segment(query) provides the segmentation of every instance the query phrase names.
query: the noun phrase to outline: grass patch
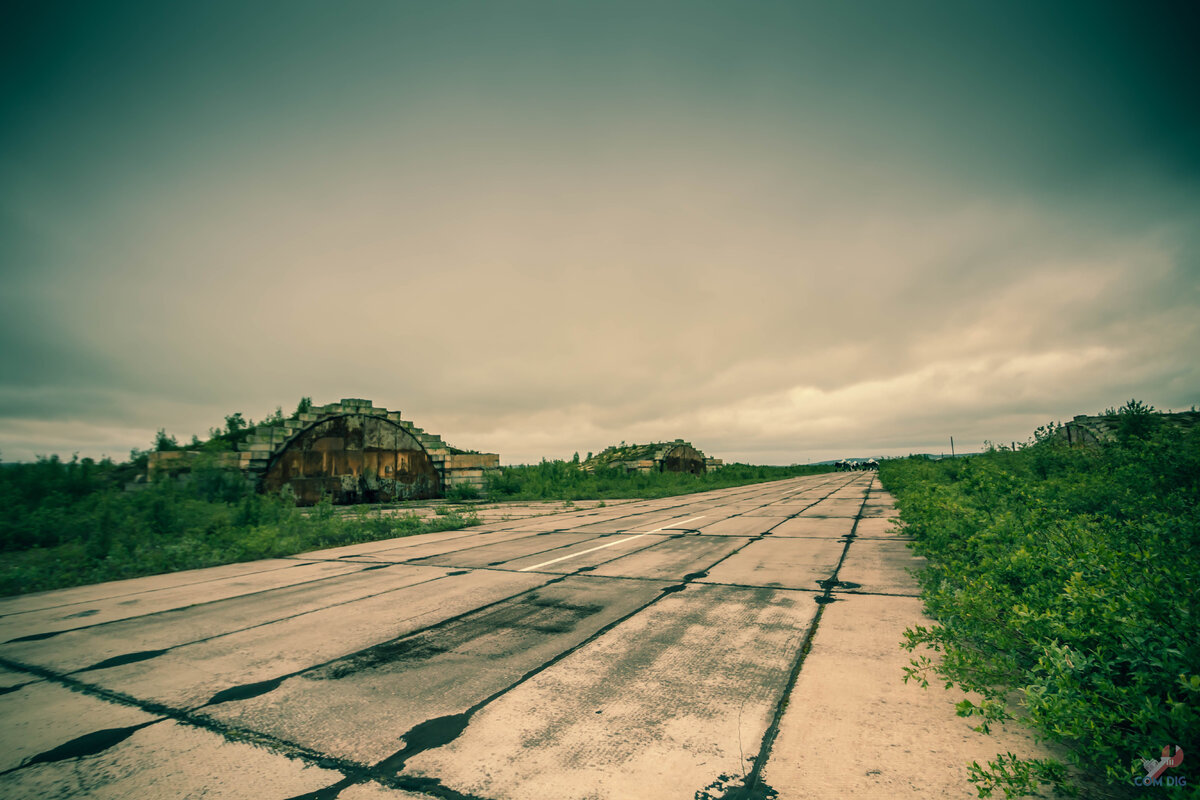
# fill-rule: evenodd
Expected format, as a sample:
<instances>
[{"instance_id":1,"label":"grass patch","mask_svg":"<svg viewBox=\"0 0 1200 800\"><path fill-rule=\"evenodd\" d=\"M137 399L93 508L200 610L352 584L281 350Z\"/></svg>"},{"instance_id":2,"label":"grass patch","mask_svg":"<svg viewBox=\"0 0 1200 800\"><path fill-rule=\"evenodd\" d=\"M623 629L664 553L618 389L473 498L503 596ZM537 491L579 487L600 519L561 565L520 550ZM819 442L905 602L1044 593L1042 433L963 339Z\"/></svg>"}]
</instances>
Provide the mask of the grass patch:
<instances>
[{"instance_id":1,"label":"grass patch","mask_svg":"<svg viewBox=\"0 0 1200 800\"><path fill-rule=\"evenodd\" d=\"M0 520L0 595L11 595L294 554L311 550L476 525L477 516L455 510L423 520L415 514L385 515L379 508L359 506L350 514L338 514L328 502L303 510L283 498L258 495L249 491L240 475L210 467L195 470L188 485L168 481L125 492L121 486L126 467L87 459L64 462L50 457L33 464L4 465L0 470L0 500L6 513Z\"/></svg>"},{"instance_id":2,"label":"grass patch","mask_svg":"<svg viewBox=\"0 0 1200 800\"><path fill-rule=\"evenodd\" d=\"M880 468L880 481L894 494L916 551L930 559L920 578L927 610L938 624L906 630L906 647L930 646L941 654L937 662L923 656L912 661L904 680L941 682L981 694L981 702L961 701L958 714L977 719L981 732L1010 719L1014 702L1039 739L1063 744L1078 774L1100 779L1120 791L1144 791L1133 782L1146 775L1139 758L1157 759L1165 745L1189 748L1200 739L1200 533L1200 431L1174 428L1133 401L1114 415L1121 424L1118 441L1096 447L1071 447L1053 438L1053 427L1040 430L1034 442L1015 450L995 450L965 459L934 461L916 458L886 461ZM1002 790L1006 798L1031 793L1046 784L1068 793L1076 789L1062 763L1003 755L969 770L982 798ZM1195 758L1162 775L1189 785L1163 786L1154 796L1185 797L1200 779Z\"/></svg>"}]
</instances>

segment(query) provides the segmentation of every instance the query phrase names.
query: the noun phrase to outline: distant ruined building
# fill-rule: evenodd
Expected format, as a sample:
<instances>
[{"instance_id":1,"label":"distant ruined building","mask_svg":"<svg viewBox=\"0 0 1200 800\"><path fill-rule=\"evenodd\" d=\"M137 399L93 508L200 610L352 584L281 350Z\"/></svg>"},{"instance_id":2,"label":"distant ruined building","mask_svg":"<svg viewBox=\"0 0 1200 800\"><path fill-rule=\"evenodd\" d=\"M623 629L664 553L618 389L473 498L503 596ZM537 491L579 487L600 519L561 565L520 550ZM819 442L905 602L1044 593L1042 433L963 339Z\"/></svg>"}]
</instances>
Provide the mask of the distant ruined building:
<instances>
[{"instance_id":1,"label":"distant ruined building","mask_svg":"<svg viewBox=\"0 0 1200 800\"><path fill-rule=\"evenodd\" d=\"M457 486L483 491L488 473L499 469L499 455L456 449L401 417L400 412L374 407L370 400L344 399L338 403L315 407L277 424L260 426L239 445L239 452L219 454L222 465L240 468L259 491L275 494L291 489L300 505L314 504L326 495L339 504L434 498ZM150 453L149 476L152 481L157 474L178 472L201 455L195 452L178 451Z\"/></svg>"},{"instance_id":2,"label":"distant ruined building","mask_svg":"<svg viewBox=\"0 0 1200 800\"><path fill-rule=\"evenodd\" d=\"M714 470L723 465L721 459L709 458L689 443L677 438L674 442L637 445L621 445L608 448L600 453L585 460L581 466L584 470L591 471L608 468L621 468L627 471L652 472L684 472L699 474Z\"/></svg>"},{"instance_id":3,"label":"distant ruined building","mask_svg":"<svg viewBox=\"0 0 1200 800\"><path fill-rule=\"evenodd\" d=\"M1118 414L1095 415L1078 415L1057 429L1054 435L1058 439L1074 445L1093 445L1116 441L1122 422ZM1188 430L1200 424L1200 411L1188 411L1187 412L1155 413L1154 416L1161 419L1162 423Z\"/></svg>"}]
</instances>

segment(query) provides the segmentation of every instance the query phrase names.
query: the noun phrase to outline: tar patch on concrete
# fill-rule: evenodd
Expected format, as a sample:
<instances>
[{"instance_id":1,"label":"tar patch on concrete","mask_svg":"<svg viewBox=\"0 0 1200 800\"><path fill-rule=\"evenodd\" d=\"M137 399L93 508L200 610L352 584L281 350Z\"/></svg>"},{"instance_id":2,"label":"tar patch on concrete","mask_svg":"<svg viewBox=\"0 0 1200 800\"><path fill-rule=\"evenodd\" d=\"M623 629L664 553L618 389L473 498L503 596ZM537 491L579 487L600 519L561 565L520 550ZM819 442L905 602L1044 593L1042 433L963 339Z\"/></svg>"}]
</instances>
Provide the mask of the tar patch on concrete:
<instances>
[{"instance_id":1,"label":"tar patch on concrete","mask_svg":"<svg viewBox=\"0 0 1200 800\"><path fill-rule=\"evenodd\" d=\"M392 781L397 788L405 789L409 792L420 792L444 800L487 800L476 794L464 794L448 787L442 786L442 782L435 777L408 777L403 775Z\"/></svg>"},{"instance_id":2,"label":"tar patch on concrete","mask_svg":"<svg viewBox=\"0 0 1200 800\"><path fill-rule=\"evenodd\" d=\"M396 640L378 645L320 668L305 673L303 677L313 680L337 680L362 671L378 667L382 665L426 660L443 653L449 652L450 648L420 635L404 639Z\"/></svg>"},{"instance_id":3,"label":"tar patch on concrete","mask_svg":"<svg viewBox=\"0 0 1200 800\"><path fill-rule=\"evenodd\" d=\"M760 780L754 780L750 787L745 784L746 776L722 774L712 783L697 791L694 796L695 800L777 800L778 792Z\"/></svg>"},{"instance_id":4,"label":"tar patch on concrete","mask_svg":"<svg viewBox=\"0 0 1200 800\"><path fill-rule=\"evenodd\" d=\"M215 693L204 706L213 706L228 702L239 701L257 697L275 690L281 685L286 676L229 688Z\"/></svg>"},{"instance_id":5,"label":"tar patch on concrete","mask_svg":"<svg viewBox=\"0 0 1200 800\"><path fill-rule=\"evenodd\" d=\"M430 749L441 747L455 740L466 728L470 721L472 711L430 719L416 725L403 735L404 748L380 762L376 768L386 773L397 773L403 770L406 761L413 756Z\"/></svg>"},{"instance_id":6,"label":"tar patch on concrete","mask_svg":"<svg viewBox=\"0 0 1200 800\"><path fill-rule=\"evenodd\" d=\"M30 757L19 766L8 772L37 764L51 763L89 756L100 753L132 736L136 731L162 720L158 719L131 726L99 730L76 738L56 747Z\"/></svg>"},{"instance_id":7,"label":"tar patch on concrete","mask_svg":"<svg viewBox=\"0 0 1200 800\"><path fill-rule=\"evenodd\" d=\"M861 584L853 582L839 580L835 578L822 580L817 582L820 587L828 591L840 588L849 589L854 589L861 588Z\"/></svg>"},{"instance_id":8,"label":"tar patch on concrete","mask_svg":"<svg viewBox=\"0 0 1200 800\"><path fill-rule=\"evenodd\" d=\"M99 609L91 609L87 610L64 616L63 619L69 619L80 618L94 615L99 613Z\"/></svg>"},{"instance_id":9,"label":"tar patch on concrete","mask_svg":"<svg viewBox=\"0 0 1200 800\"><path fill-rule=\"evenodd\" d=\"M45 640L66 632L66 630L48 632L28 635L8 640L4 644L13 643L35 641Z\"/></svg>"},{"instance_id":10,"label":"tar patch on concrete","mask_svg":"<svg viewBox=\"0 0 1200 800\"><path fill-rule=\"evenodd\" d=\"M412 776L399 776L390 782L398 788L409 791L423 793L442 800L484 800L486 799L472 794L465 794L443 786L438 779Z\"/></svg>"},{"instance_id":11,"label":"tar patch on concrete","mask_svg":"<svg viewBox=\"0 0 1200 800\"><path fill-rule=\"evenodd\" d=\"M683 581L687 582L704 578L708 576L708 571L701 571L687 574L683 576Z\"/></svg>"},{"instance_id":12,"label":"tar patch on concrete","mask_svg":"<svg viewBox=\"0 0 1200 800\"><path fill-rule=\"evenodd\" d=\"M169 651L167 649L160 649L156 650L151 650L135 652L113 657L81 669L77 672L82 672L105 669L148 660L155 658Z\"/></svg>"},{"instance_id":13,"label":"tar patch on concrete","mask_svg":"<svg viewBox=\"0 0 1200 800\"><path fill-rule=\"evenodd\" d=\"M334 800L345 789L356 782L353 778L346 778L345 779L324 788L287 798L287 800Z\"/></svg>"},{"instance_id":14,"label":"tar patch on concrete","mask_svg":"<svg viewBox=\"0 0 1200 800\"><path fill-rule=\"evenodd\" d=\"M571 631L584 619L603 611L604 605L572 603L560 598L546 597L534 592L508 601L482 612L468 615L450 623L376 645L301 674L308 680L336 680L368 670L423 661L461 648L476 640L494 635L499 631L508 631L517 634L512 640L518 644L522 641L521 632L539 636L563 634Z\"/></svg>"}]
</instances>

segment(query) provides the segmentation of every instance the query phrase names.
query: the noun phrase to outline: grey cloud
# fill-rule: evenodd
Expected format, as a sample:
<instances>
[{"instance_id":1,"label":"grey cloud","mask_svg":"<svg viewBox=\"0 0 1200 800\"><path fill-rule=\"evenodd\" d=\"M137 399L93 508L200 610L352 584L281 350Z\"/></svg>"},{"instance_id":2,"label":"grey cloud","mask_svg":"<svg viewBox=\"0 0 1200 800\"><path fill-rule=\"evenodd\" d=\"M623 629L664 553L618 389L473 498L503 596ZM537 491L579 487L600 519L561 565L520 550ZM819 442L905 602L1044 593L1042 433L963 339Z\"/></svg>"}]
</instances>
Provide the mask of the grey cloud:
<instances>
[{"instance_id":1,"label":"grey cloud","mask_svg":"<svg viewBox=\"0 0 1200 800\"><path fill-rule=\"evenodd\" d=\"M0 445L8 455L68 440L143 446L158 426L186 438L238 409L256 418L309 394L319 403L357 395L397 409L460 446L496 448L510 462L598 449L614 441L684 436L718 455L784 462L865 449L927 449L957 429L966 438L1022 439L1035 424L1139 397L1159 405L1188 405L1200 390L1195 354L1200 306L1194 108L1178 75L1195 57L1157 7L1131 21L1119 5L971 7L932 3L898 9L791 4L731 12L718 6L540 7L536 16L476 7L398 5L330 18L323 6L298 5L285 20L244 6L76 9L25 21L0 98L17 123L0 132L3 304Z\"/></svg>"}]
</instances>

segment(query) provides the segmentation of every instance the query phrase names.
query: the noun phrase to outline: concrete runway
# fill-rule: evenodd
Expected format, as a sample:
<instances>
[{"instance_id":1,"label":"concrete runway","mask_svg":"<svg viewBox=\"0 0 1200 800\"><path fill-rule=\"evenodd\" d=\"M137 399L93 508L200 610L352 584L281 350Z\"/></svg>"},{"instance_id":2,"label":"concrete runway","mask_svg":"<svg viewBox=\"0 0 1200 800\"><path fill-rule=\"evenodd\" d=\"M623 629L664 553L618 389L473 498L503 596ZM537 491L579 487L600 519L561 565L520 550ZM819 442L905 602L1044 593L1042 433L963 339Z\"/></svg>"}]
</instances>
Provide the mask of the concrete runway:
<instances>
[{"instance_id":1,"label":"concrete runway","mask_svg":"<svg viewBox=\"0 0 1200 800\"><path fill-rule=\"evenodd\" d=\"M1020 736L982 738L953 713L960 694L902 684L902 668L911 656L898 648L905 626L926 623L909 568L920 565L893 524L893 504L870 473L835 473L658 500L638 501L261 561L0 600L0 796L7 798L315 798L586 799L603 798L974 797L964 765L1005 750L1030 750Z\"/></svg>"}]
</instances>

